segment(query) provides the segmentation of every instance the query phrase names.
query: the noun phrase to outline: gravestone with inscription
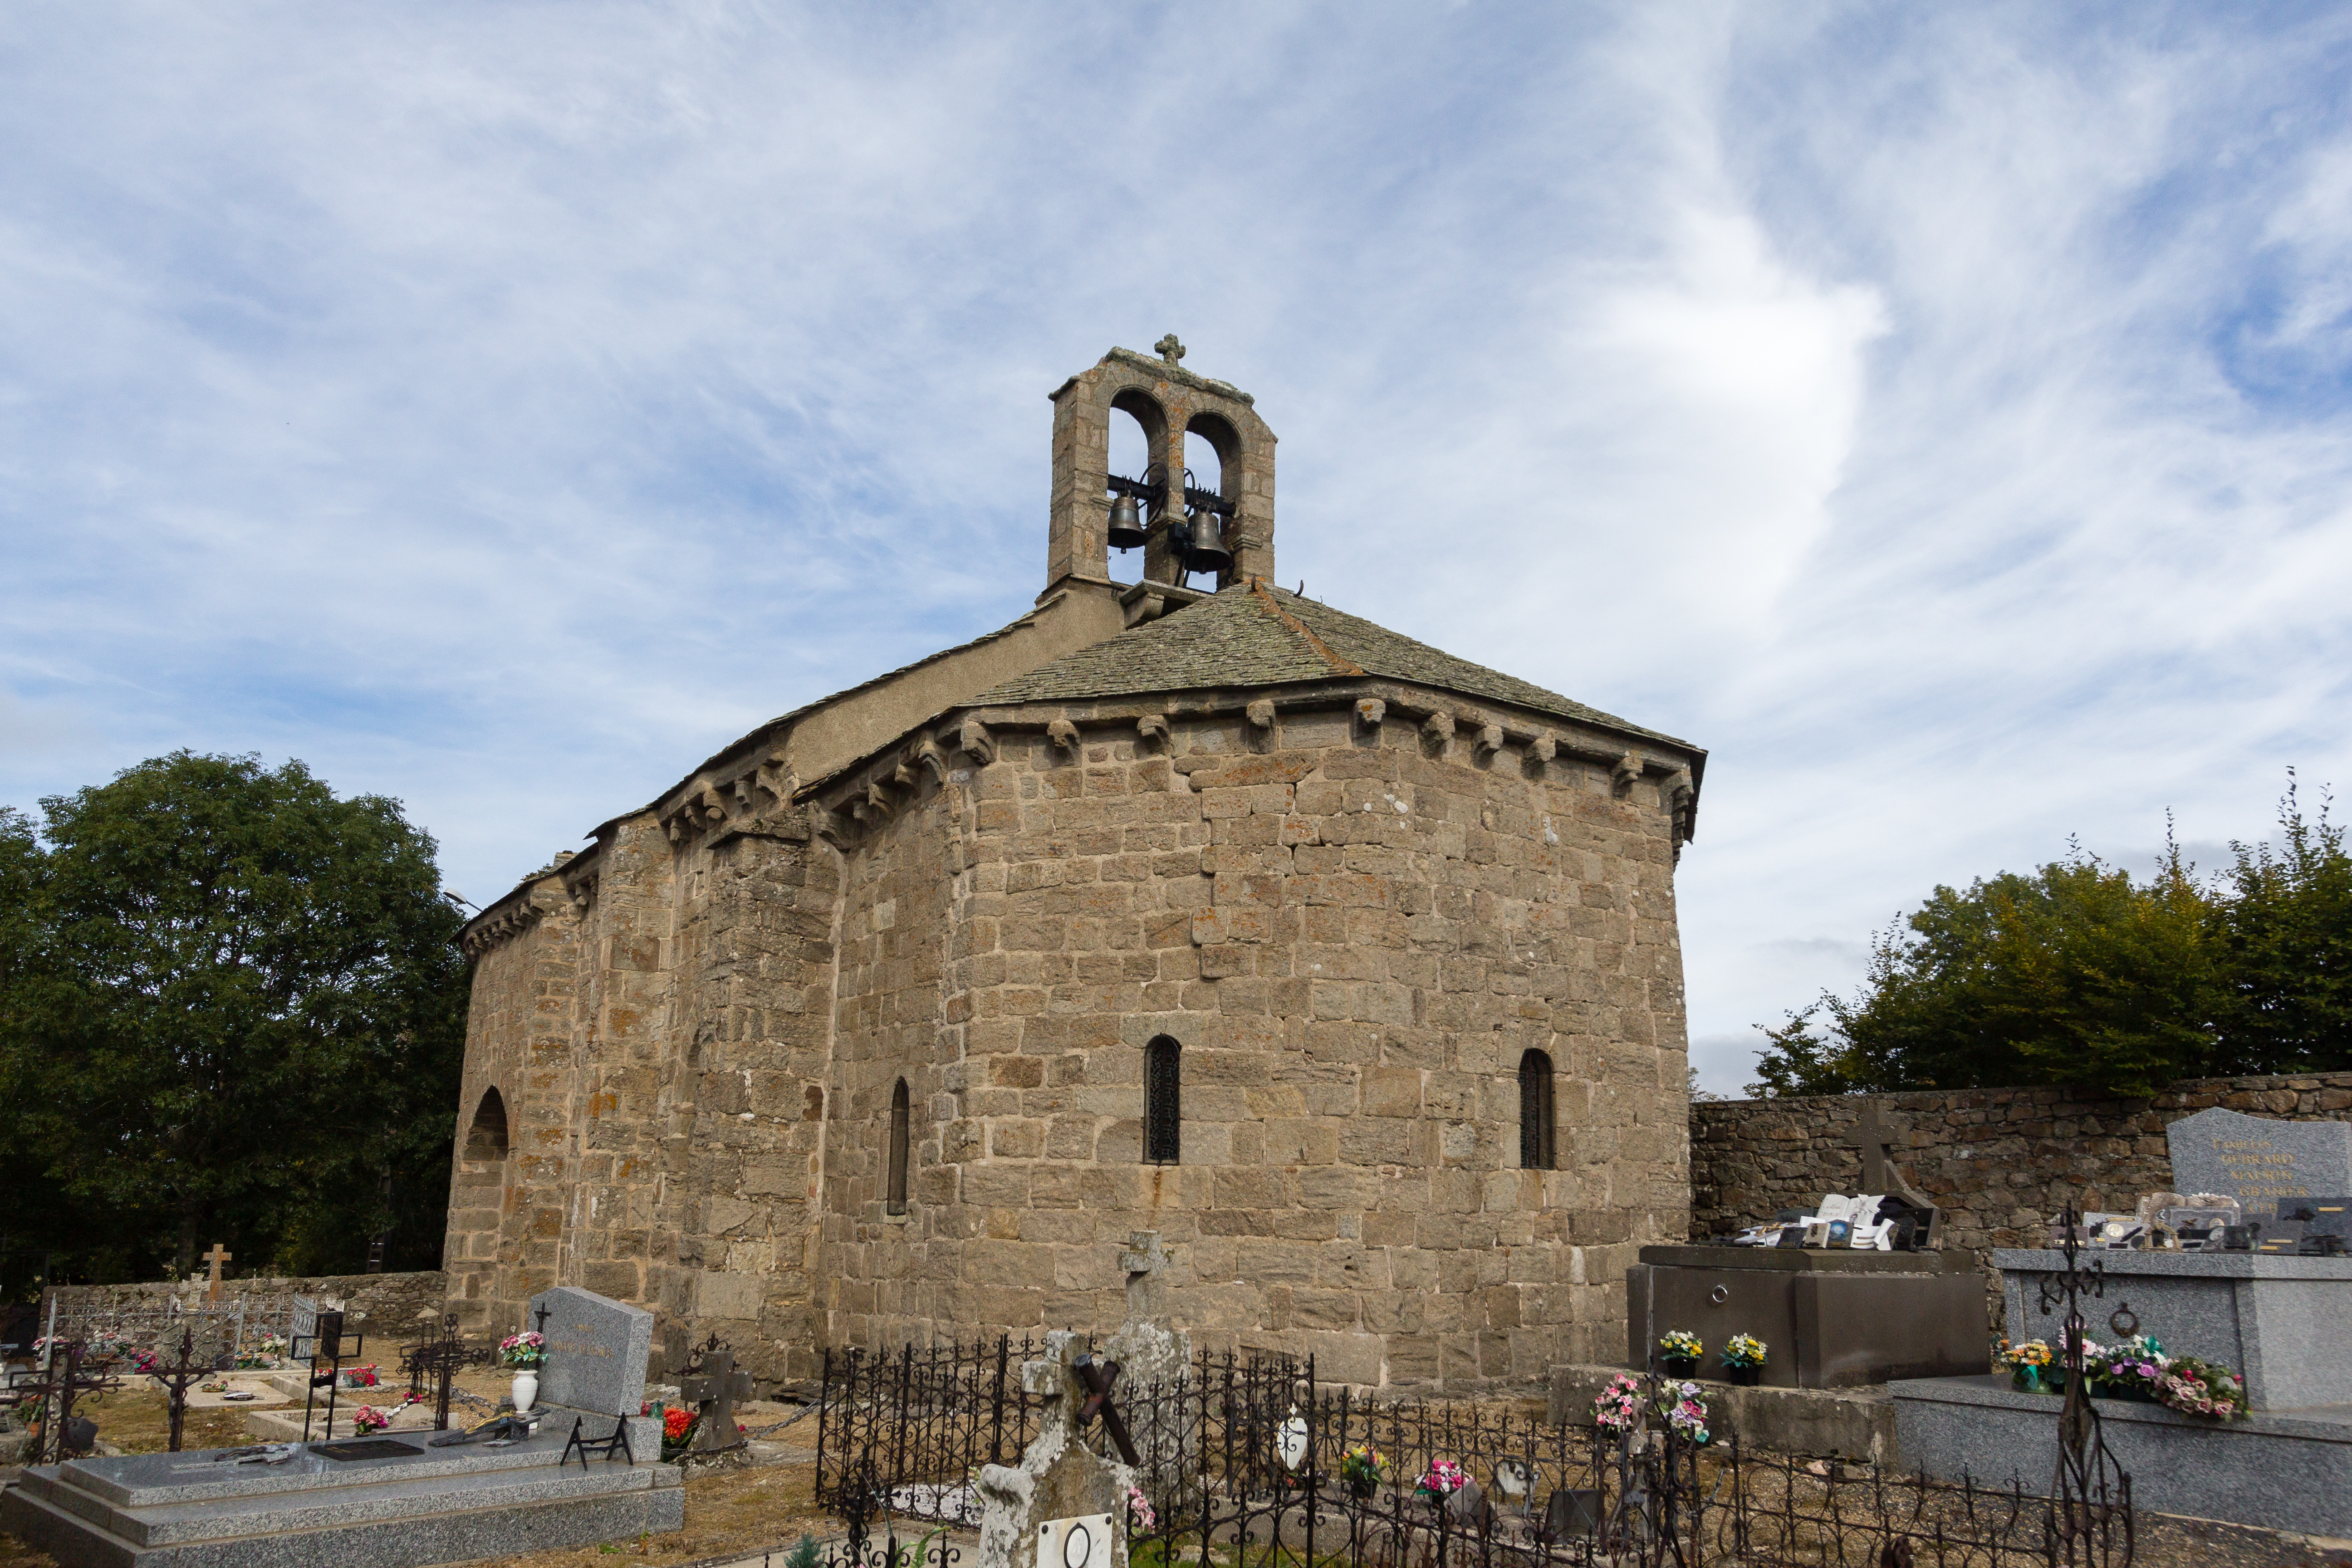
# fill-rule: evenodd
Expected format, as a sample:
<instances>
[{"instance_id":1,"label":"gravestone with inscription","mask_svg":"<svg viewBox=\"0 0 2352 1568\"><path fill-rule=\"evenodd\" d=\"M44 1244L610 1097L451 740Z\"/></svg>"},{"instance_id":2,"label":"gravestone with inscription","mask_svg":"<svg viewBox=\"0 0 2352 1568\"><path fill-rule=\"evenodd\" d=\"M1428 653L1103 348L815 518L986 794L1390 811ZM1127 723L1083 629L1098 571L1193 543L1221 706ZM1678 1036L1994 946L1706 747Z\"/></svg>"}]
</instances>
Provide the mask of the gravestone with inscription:
<instances>
[{"instance_id":1,"label":"gravestone with inscription","mask_svg":"<svg viewBox=\"0 0 2352 1568\"><path fill-rule=\"evenodd\" d=\"M2276 1213L2278 1201L2352 1193L2352 1123L2335 1121L2287 1121L2263 1118L2216 1107L2171 1123L2166 1131L2176 1188L2181 1192L2226 1194L2238 1198L2249 1218L2265 1218Z\"/></svg>"},{"instance_id":2,"label":"gravestone with inscription","mask_svg":"<svg viewBox=\"0 0 2352 1568\"><path fill-rule=\"evenodd\" d=\"M546 1359L540 1370L539 1404L548 1407L541 1421L570 1427L569 1411L588 1415L585 1436L593 1439L606 1436L614 1416L631 1420L631 1451L639 1457L658 1456L660 1422L641 1415L655 1322L651 1312L576 1287L558 1287L532 1297L526 1325L539 1326L546 1340Z\"/></svg>"}]
</instances>

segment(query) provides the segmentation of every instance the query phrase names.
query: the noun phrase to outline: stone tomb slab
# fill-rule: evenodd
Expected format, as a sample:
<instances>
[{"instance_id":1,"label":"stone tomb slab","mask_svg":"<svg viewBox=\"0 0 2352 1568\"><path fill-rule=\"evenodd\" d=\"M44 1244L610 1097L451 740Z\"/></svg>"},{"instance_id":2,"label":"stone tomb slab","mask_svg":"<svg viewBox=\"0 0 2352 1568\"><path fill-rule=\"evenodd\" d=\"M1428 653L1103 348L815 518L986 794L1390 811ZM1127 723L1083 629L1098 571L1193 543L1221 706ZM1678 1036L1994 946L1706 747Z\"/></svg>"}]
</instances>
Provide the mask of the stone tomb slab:
<instances>
[{"instance_id":1,"label":"stone tomb slab","mask_svg":"<svg viewBox=\"0 0 2352 1568\"><path fill-rule=\"evenodd\" d=\"M2253 1415L2247 1421L2221 1423L2189 1417L2154 1405L2099 1398L2095 1403L2108 1447L2131 1479L2134 1507L2329 1537L2352 1536L2352 1406ZM2003 1375L1895 1382L1890 1387L1902 1463L1940 1479L2007 1487L2014 1479L2029 1494L2047 1495L2057 1460L2060 1397L2016 1393Z\"/></svg>"},{"instance_id":2,"label":"stone tomb slab","mask_svg":"<svg viewBox=\"0 0 2352 1568\"><path fill-rule=\"evenodd\" d=\"M1830 1388L1880 1384L1895 1377L1955 1375L1988 1370L1990 1337L1984 1289L1971 1253L1957 1249L1919 1253L1690 1246L1645 1246L1627 1275L1628 1365L1645 1367L1650 1347L1672 1329L1696 1332L1706 1350L1700 1375L1720 1378L1719 1352L1732 1334L1751 1333L1764 1341L1769 1352L1759 1382L1774 1387Z\"/></svg>"},{"instance_id":3,"label":"stone tomb slab","mask_svg":"<svg viewBox=\"0 0 2352 1568\"><path fill-rule=\"evenodd\" d=\"M531 1297L528 1321L536 1324L541 1308L549 1310L544 1330L548 1353L540 1372L540 1399L546 1405L602 1415L636 1416L643 1404L655 1322L651 1312L575 1287L558 1287Z\"/></svg>"},{"instance_id":4,"label":"stone tomb slab","mask_svg":"<svg viewBox=\"0 0 2352 1568\"><path fill-rule=\"evenodd\" d=\"M561 1434L547 1431L510 1447L431 1448L419 1440L388 1439L402 1451L339 1461L309 1446L281 1466L221 1462L222 1450L98 1458L30 1469L0 1500L0 1526L48 1552L68 1568L277 1568L326 1563L358 1568L407 1568L560 1545L593 1543L682 1526L683 1497L676 1468L658 1464L558 1465L569 1423Z\"/></svg>"},{"instance_id":5,"label":"stone tomb slab","mask_svg":"<svg viewBox=\"0 0 2352 1568\"><path fill-rule=\"evenodd\" d=\"M2222 1252L2099 1252L2084 1255L2084 1267L2096 1261L2104 1275L2104 1294L2082 1302L2088 1335L2105 1343L2126 1337L2116 1321L2126 1307L2139 1331L2159 1341L2168 1352L2222 1363L2244 1378L2250 1405L2258 1412L2352 1405L2352 1258L2319 1258ZM2002 1277L2008 1333L2014 1342L2039 1339L2054 1345L2065 1307L2043 1310L2039 1282L2063 1273L2064 1255L2054 1249L1996 1249L1991 1259Z\"/></svg>"},{"instance_id":6,"label":"stone tomb slab","mask_svg":"<svg viewBox=\"0 0 2352 1568\"><path fill-rule=\"evenodd\" d=\"M2337 1121L2289 1121L2262 1118L2216 1107L2171 1123L2166 1130L2175 1185L2179 1192L2227 1194L2240 1199L2250 1218L2266 1218L2274 1213L2277 1200L2352 1193L2352 1123Z\"/></svg>"}]
</instances>

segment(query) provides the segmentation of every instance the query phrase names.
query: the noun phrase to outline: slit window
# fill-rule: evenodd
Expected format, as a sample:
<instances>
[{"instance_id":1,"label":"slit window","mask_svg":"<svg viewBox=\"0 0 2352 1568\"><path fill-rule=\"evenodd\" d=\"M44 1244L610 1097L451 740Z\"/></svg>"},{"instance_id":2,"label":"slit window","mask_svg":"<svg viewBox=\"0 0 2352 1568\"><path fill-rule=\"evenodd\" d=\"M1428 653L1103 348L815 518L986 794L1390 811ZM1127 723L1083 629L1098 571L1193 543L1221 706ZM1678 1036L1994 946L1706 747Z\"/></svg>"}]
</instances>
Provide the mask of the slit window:
<instances>
[{"instance_id":1,"label":"slit window","mask_svg":"<svg viewBox=\"0 0 2352 1568\"><path fill-rule=\"evenodd\" d=\"M1518 1068L1520 1111L1520 1163L1526 1169L1549 1170L1556 1168L1553 1068L1549 1055L1541 1050L1529 1049L1524 1053Z\"/></svg>"},{"instance_id":2,"label":"slit window","mask_svg":"<svg viewBox=\"0 0 2352 1568\"><path fill-rule=\"evenodd\" d=\"M892 1095L889 1125L886 1211L889 1215L904 1215L908 1205L908 1174L910 1131L910 1098L906 1079L897 1080Z\"/></svg>"},{"instance_id":3,"label":"slit window","mask_svg":"<svg viewBox=\"0 0 2352 1568\"><path fill-rule=\"evenodd\" d=\"M1181 1047L1174 1038L1163 1036L1153 1038L1146 1047L1147 1094L1145 1121L1144 1156L1147 1163L1171 1164L1181 1162Z\"/></svg>"}]
</instances>

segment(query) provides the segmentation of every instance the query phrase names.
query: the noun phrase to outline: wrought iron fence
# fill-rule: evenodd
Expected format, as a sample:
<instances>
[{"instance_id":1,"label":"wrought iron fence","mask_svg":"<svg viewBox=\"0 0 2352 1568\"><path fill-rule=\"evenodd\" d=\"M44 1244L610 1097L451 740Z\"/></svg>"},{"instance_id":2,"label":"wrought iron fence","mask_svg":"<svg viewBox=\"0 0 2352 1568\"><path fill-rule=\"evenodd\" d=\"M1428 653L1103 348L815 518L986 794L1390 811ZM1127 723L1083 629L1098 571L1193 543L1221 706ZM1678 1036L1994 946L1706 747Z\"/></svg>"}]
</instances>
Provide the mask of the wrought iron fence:
<instances>
[{"instance_id":1,"label":"wrought iron fence","mask_svg":"<svg viewBox=\"0 0 2352 1568\"><path fill-rule=\"evenodd\" d=\"M1004 1337L876 1353L856 1349L826 1351L821 1378L815 1500L845 1516L882 1509L910 1518L957 1524L978 1523L980 1509L970 1481L984 1463L1015 1464L1037 1429L1045 1401L1021 1386L1021 1363L1043 1353L1042 1344Z\"/></svg>"},{"instance_id":2,"label":"wrought iron fence","mask_svg":"<svg viewBox=\"0 0 2352 1568\"><path fill-rule=\"evenodd\" d=\"M2029 1568L2082 1561L2060 1504L2023 1490L1945 1482L1842 1460L1759 1452L1727 1435L1703 1445L1656 1415L1657 1384L1643 1391L1643 1418L1630 1430L1536 1421L1501 1402L1369 1400L1315 1384L1312 1360L1202 1354L1172 1384L1121 1385L1117 1401L1137 1454L1139 1494L1128 1519L1131 1562L1145 1568L1594 1568L1598 1565L1816 1564L1828 1568ZM898 1552L904 1542L980 1522L979 1466L1014 1463L1038 1426L1045 1399L1022 1391L1019 1365L1042 1346L1002 1340L877 1355L840 1352L827 1361L818 1446L817 1499L849 1525L848 1556L865 1562L878 1538Z\"/></svg>"}]
</instances>

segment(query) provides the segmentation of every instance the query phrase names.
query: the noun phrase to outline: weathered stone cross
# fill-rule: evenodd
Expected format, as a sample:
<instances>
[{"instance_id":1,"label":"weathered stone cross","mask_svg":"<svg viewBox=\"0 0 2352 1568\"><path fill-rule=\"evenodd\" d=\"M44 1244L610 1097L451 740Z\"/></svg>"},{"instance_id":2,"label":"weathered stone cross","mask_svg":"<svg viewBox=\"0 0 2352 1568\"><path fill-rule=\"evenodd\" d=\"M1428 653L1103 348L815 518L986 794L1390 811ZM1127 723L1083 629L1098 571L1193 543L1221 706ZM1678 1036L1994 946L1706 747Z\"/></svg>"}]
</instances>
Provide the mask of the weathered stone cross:
<instances>
[{"instance_id":1,"label":"weathered stone cross","mask_svg":"<svg viewBox=\"0 0 2352 1568\"><path fill-rule=\"evenodd\" d=\"M1165 335L1153 346L1171 367L1175 367L1187 351L1172 332Z\"/></svg>"},{"instance_id":2,"label":"weathered stone cross","mask_svg":"<svg viewBox=\"0 0 2352 1568\"><path fill-rule=\"evenodd\" d=\"M1872 1096L1864 1100L1852 1142L1860 1146L1864 1171L1863 1184L1864 1192L1883 1194L1887 1192L1887 1144L1901 1130L1888 1126L1882 1121L1879 1101Z\"/></svg>"},{"instance_id":3,"label":"weathered stone cross","mask_svg":"<svg viewBox=\"0 0 2352 1568\"><path fill-rule=\"evenodd\" d=\"M1936 1205L1910 1184L1889 1154L1889 1144L1904 1131L1883 1121L1878 1099L1874 1096L1864 1099L1852 1142L1860 1145L1864 1167L1864 1191L1873 1194L1895 1197L1920 1213L1917 1237L1923 1247L1940 1237L1941 1221Z\"/></svg>"},{"instance_id":4,"label":"weathered stone cross","mask_svg":"<svg viewBox=\"0 0 2352 1568\"><path fill-rule=\"evenodd\" d=\"M732 1350L719 1348L705 1354L702 1373L680 1378L679 1397L698 1406L700 1420L693 1447L696 1452L711 1452L733 1447L739 1442L733 1408L736 1399L751 1397L755 1382L750 1373L734 1370Z\"/></svg>"},{"instance_id":5,"label":"weathered stone cross","mask_svg":"<svg viewBox=\"0 0 2352 1568\"><path fill-rule=\"evenodd\" d=\"M223 1265L234 1258L216 1241L212 1249L202 1257L210 1264L209 1283L207 1300L212 1302L219 1300Z\"/></svg>"},{"instance_id":6,"label":"weathered stone cross","mask_svg":"<svg viewBox=\"0 0 2352 1568\"><path fill-rule=\"evenodd\" d=\"M1127 1278L1127 1321L1140 1322L1164 1318L1168 1313L1166 1270L1170 1258L1157 1232L1132 1232L1128 1249L1119 1255L1119 1267Z\"/></svg>"}]
</instances>

